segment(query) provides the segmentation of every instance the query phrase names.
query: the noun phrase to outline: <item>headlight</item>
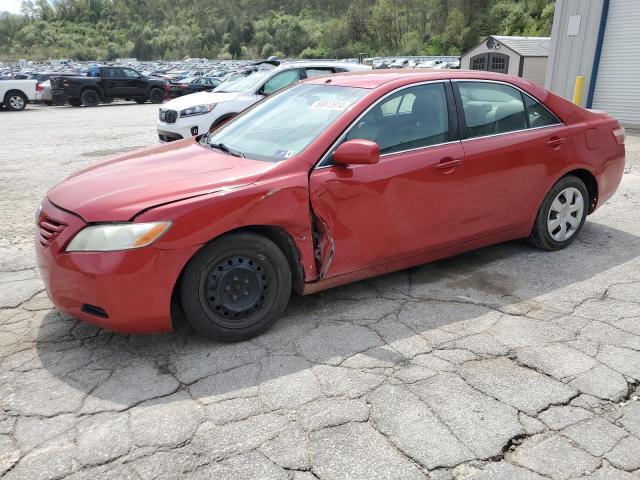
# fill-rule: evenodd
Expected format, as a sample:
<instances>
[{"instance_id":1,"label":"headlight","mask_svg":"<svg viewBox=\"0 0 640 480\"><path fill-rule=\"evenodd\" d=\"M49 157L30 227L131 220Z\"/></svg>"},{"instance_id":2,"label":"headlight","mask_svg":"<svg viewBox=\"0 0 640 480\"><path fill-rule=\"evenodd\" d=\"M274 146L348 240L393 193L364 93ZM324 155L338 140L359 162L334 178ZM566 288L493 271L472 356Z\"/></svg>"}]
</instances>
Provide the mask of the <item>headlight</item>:
<instances>
[{"instance_id":1,"label":"headlight","mask_svg":"<svg viewBox=\"0 0 640 480\"><path fill-rule=\"evenodd\" d=\"M121 223L92 225L85 228L78 233L67 246L66 251L70 252L79 251L113 251L140 248L150 245L164 234L171 226L171 222L165 220L164 222L142 223Z\"/></svg>"},{"instance_id":2,"label":"headlight","mask_svg":"<svg viewBox=\"0 0 640 480\"><path fill-rule=\"evenodd\" d=\"M191 116L202 115L208 113L213 110L216 104L204 104L202 105L198 105L184 109L180 111L180 117L186 117Z\"/></svg>"}]
</instances>

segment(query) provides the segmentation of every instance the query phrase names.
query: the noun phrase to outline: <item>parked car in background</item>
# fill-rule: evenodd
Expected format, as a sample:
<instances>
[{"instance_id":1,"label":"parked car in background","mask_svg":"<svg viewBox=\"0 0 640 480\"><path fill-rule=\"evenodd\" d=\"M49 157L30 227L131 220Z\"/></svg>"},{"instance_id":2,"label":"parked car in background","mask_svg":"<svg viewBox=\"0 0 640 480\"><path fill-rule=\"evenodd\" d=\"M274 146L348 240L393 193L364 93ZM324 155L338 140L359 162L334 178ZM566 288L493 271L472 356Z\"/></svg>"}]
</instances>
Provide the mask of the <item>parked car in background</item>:
<instances>
[{"instance_id":1,"label":"parked car in background","mask_svg":"<svg viewBox=\"0 0 640 480\"><path fill-rule=\"evenodd\" d=\"M29 101L36 101L36 80L23 79L21 80L0 80L0 106L3 106L12 111L19 111L25 109Z\"/></svg>"},{"instance_id":2,"label":"parked car in background","mask_svg":"<svg viewBox=\"0 0 640 480\"><path fill-rule=\"evenodd\" d=\"M172 313L183 311L190 324L205 336L224 341L245 340L273 326L287 305L291 291L308 294L505 241L523 238L544 251L567 248L578 236L586 218L614 194L624 173L625 134L618 121L605 113L583 109L524 79L487 72L440 70L344 75L308 80L265 99L214 131L200 137L128 153L77 173L50 190L37 215L36 249L39 269L52 302L63 312L108 329L126 332L155 332L172 330Z\"/></svg>"},{"instance_id":3,"label":"parked car in background","mask_svg":"<svg viewBox=\"0 0 640 480\"><path fill-rule=\"evenodd\" d=\"M76 76L75 73L41 72L39 73L29 75L30 80L31 79L37 80L36 91L36 101L49 105L55 104L52 92L50 77L53 76ZM64 101L58 103L64 104Z\"/></svg>"},{"instance_id":4,"label":"parked car in background","mask_svg":"<svg viewBox=\"0 0 640 480\"><path fill-rule=\"evenodd\" d=\"M51 76L52 95L61 91L72 106L83 106L93 107L102 102L110 102L114 99L119 98L127 100L132 100L138 103L144 103L148 101L152 103L163 103L165 92L165 80L147 77L132 68L112 66L95 66L90 68L86 76Z\"/></svg>"},{"instance_id":5,"label":"parked car in background","mask_svg":"<svg viewBox=\"0 0 640 480\"><path fill-rule=\"evenodd\" d=\"M233 75L210 92L201 92L181 97L167 102L160 108L156 124L160 141L166 142L194 136L215 128L241 111L265 97L299 80L343 72L371 70L371 67L355 63L311 61L285 62L276 67L267 63L263 63Z\"/></svg>"},{"instance_id":6,"label":"parked car in background","mask_svg":"<svg viewBox=\"0 0 640 480\"><path fill-rule=\"evenodd\" d=\"M167 84L165 89L168 97L176 97L202 91L212 90L223 82L219 78L200 76L198 77L188 77L177 82Z\"/></svg>"}]
</instances>

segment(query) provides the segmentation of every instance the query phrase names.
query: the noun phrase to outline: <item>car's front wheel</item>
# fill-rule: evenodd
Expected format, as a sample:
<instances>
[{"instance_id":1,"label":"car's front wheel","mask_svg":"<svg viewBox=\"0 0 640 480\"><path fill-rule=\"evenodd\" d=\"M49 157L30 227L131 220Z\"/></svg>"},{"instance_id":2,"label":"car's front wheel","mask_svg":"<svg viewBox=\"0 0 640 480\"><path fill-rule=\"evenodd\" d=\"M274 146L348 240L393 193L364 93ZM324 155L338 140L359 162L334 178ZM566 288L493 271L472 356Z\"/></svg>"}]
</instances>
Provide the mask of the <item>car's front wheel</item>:
<instances>
[{"instance_id":1,"label":"car's front wheel","mask_svg":"<svg viewBox=\"0 0 640 480\"><path fill-rule=\"evenodd\" d=\"M541 249L552 251L562 249L571 244L580 231L585 221L590 203L587 189L582 179L569 175L559 180L551 189L546 196L538 212L532 233L528 238L529 243Z\"/></svg>"},{"instance_id":2,"label":"car's front wheel","mask_svg":"<svg viewBox=\"0 0 640 480\"><path fill-rule=\"evenodd\" d=\"M203 248L194 256L185 269L180 286L181 303L189 323L200 333L210 338L221 341L240 341L256 336L271 327L283 312L289 300L292 284L291 273L286 257L277 245L265 237L249 233L234 233L220 237Z\"/></svg>"}]
</instances>

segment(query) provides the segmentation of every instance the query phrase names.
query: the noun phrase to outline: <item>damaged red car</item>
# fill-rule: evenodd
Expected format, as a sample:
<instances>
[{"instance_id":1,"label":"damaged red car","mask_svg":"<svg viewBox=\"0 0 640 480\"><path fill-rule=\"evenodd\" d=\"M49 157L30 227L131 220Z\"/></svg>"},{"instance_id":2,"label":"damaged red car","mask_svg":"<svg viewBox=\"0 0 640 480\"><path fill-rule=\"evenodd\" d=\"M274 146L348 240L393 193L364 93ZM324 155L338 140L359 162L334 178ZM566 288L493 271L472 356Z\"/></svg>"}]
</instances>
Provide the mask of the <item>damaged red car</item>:
<instances>
[{"instance_id":1,"label":"damaged red car","mask_svg":"<svg viewBox=\"0 0 640 480\"><path fill-rule=\"evenodd\" d=\"M172 312L181 311L196 330L216 340L236 341L253 337L273 325L287 305L291 292L307 294L508 240L524 238L537 247L551 251L567 247L579 233L587 215L607 201L619 185L624 167L624 131L618 121L605 113L583 109L523 79L484 72L447 71L417 72L404 70L340 75L305 81L268 97L216 130L202 136L126 154L80 171L50 190L38 213L36 243L39 267L50 297L60 311L116 332L159 332L172 330Z\"/></svg>"}]
</instances>

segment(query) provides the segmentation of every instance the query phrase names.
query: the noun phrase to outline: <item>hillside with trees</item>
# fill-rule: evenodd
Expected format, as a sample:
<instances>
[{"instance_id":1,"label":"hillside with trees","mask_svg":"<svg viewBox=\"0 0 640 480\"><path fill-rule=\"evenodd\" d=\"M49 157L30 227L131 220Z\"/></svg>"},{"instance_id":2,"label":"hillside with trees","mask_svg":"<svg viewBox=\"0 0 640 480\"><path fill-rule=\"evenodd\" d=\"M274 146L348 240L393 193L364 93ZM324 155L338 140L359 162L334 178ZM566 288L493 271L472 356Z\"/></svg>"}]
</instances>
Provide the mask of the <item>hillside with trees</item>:
<instances>
[{"instance_id":1,"label":"hillside with trees","mask_svg":"<svg viewBox=\"0 0 640 480\"><path fill-rule=\"evenodd\" d=\"M25 58L36 59L61 58L110 60L119 57L136 57L141 60L160 59L176 60L186 57L228 58L254 58L272 55L308 58L339 58L352 57L361 52L371 55L458 55L489 34L543 36L550 34L554 4L551 0L249 0L24 0L21 15L1 14L0 19L0 58L9 59Z\"/></svg>"}]
</instances>

